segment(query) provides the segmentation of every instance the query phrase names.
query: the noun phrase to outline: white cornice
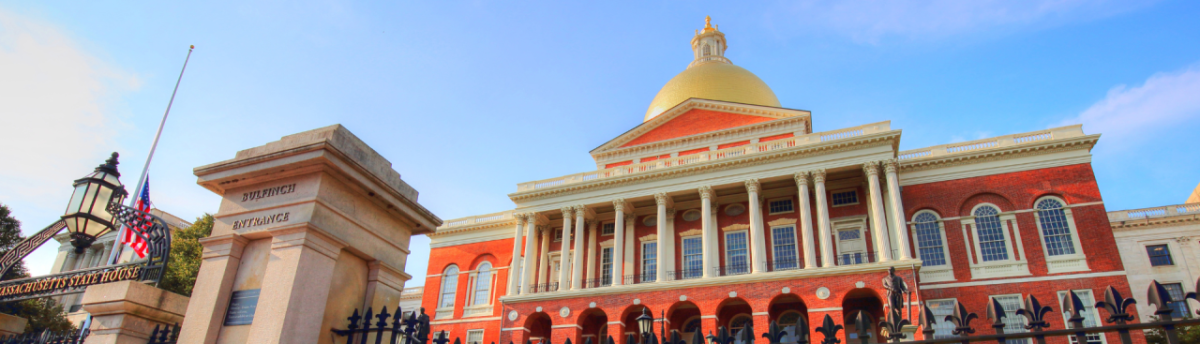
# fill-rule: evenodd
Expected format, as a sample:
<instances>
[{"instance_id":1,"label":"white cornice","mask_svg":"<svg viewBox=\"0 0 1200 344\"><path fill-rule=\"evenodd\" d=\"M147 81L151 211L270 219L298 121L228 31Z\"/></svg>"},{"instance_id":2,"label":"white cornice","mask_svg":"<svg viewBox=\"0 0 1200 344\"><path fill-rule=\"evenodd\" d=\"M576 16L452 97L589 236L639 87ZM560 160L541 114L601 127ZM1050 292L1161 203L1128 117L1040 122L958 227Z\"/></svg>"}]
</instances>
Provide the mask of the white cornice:
<instances>
[{"instance_id":1,"label":"white cornice","mask_svg":"<svg viewBox=\"0 0 1200 344\"><path fill-rule=\"evenodd\" d=\"M668 154L709 147L720 144L750 140L763 137L793 133L798 135L809 134L809 116L798 116L779 119L731 128L658 141L627 147L616 147L603 151L595 151L592 155L597 164L597 168L601 168L610 163L619 162L649 156Z\"/></svg>"},{"instance_id":2,"label":"white cornice","mask_svg":"<svg viewBox=\"0 0 1200 344\"><path fill-rule=\"evenodd\" d=\"M693 109L712 110L730 113L773 118L804 117L806 124L811 116L809 111L746 104L695 98L691 98L666 111L650 120L622 134L591 151L593 156L617 148L655 128Z\"/></svg>"}]
</instances>

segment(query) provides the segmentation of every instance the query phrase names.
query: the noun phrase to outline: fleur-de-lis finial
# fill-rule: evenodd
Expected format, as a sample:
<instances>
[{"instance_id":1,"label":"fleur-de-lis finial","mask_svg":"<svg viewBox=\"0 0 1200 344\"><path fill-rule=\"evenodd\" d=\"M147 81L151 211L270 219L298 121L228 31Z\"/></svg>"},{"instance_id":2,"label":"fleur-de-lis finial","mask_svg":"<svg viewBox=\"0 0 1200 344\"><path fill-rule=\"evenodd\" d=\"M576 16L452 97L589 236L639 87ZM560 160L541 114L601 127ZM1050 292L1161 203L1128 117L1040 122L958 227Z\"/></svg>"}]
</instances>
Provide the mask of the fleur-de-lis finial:
<instances>
[{"instance_id":1,"label":"fleur-de-lis finial","mask_svg":"<svg viewBox=\"0 0 1200 344\"><path fill-rule=\"evenodd\" d=\"M592 341L592 337L586 337L583 344L595 344Z\"/></svg>"},{"instance_id":2,"label":"fleur-de-lis finial","mask_svg":"<svg viewBox=\"0 0 1200 344\"><path fill-rule=\"evenodd\" d=\"M970 327L970 322L979 317L974 313L968 312L961 303L957 303L952 315L945 316L944 320L955 324L955 328L952 332L952 334L963 336L967 336L974 333L974 329Z\"/></svg>"},{"instance_id":3,"label":"fleur-de-lis finial","mask_svg":"<svg viewBox=\"0 0 1200 344\"><path fill-rule=\"evenodd\" d=\"M782 342L784 337L787 335L787 331L781 329L776 321L770 321L768 328L768 332L762 334L762 337L767 339L771 344L778 344Z\"/></svg>"},{"instance_id":4,"label":"fleur-de-lis finial","mask_svg":"<svg viewBox=\"0 0 1200 344\"><path fill-rule=\"evenodd\" d=\"M715 338L718 344L733 344L736 339L729 335L728 329L721 325L718 329L717 334Z\"/></svg>"},{"instance_id":5,"label":"fleur-de-lis finial","mask_svg":"<svg viewBox=\"0 0 1200 344\"><path fill-rule=\"evenodd\" d=\"M1170 305L1172 301L1174 301L1169 292L1156 280L1152 280L1151 284L1148 287L1147 294L1147 299L1148 303L1155 306L1155 313L1162 321L1169 321L1173 320L1172 314L1175 310Z\"/></svg>"},{"instance_id":6,"label":"fleur-de-lis finial","mask_svg":"<svg viewBox=\"0 0 1200 344\"><path fill-rule=\"evenodd\" d=\"M911 324L909 320L903 318L900 313L899 309L890 309L884 320L879 323L880 328L885 329L887 340L898 340L906 338L906 336L903 331L903 328Z\"/></svg>"},{"instance_id":7,"label":"fleur-de-lis finial","mask_svg":"<svg viewBox=\"0 0 1200 344\"><path fill-rule=\"evenodd\" d=\"M937 330L933 327L936 323L935 316L927 303L922 305L922 310L918 321L919 325L922 329L922 332L925 339L932 339Z\"/></svg>"},{"instance_id":8,"label":"fleur-de-lis finial","mask_svg":"<svg viewBox=\"0 0 1200 344\"><path fill-rule=\"evenodd\" d=\"M706 343L704 336L701 330L697 330L693 332L692 344L693 343ZM614 343L610 343L608 344L612 344Z\"/></svg>"},{"instance_id":9,"label":"fleur-de-lis finial","mask_svg":"<svg viewBox=\"0 0 1200 344\"><path fill-rule=\"evenodd\" d=\"M873 319L871 319L870 314L863 310L859 310L854 317L854 321L857 331L858 337L862 340L864 344L868 342L867 340L871 337L871 328L873 324Z\"/></svg>"},{"instance_id":10,"label":"fleur-de-lis finial","mask_svg":"<svg viewBox=\"0 0 1200 344\"><path fill-rule=\"evenodd\" d=\"M822 325L816 329L817 332L822 334L824 338L822 340L819 344L839 344L841 341L836 337L838 332L843 329L842 325L835 324L831 317L827 314L822 321Z\"/></svg>"},{"instance_id":11,"label":"fleur-de-lis finial","mask_svg":"<svg viewBox=\"0 0 1200 344\"><path fill-rule=\"evenodd\" d=\"M1125 310L1130 306L1136 304L1136 300L1129 298L1124 298L1113 286L1108 286L1105 292L1105 300L1101 302L1097 302L1095 306L1098 308L1105 308L1110 314L1106 320L1110 323L1124 324L1136 318Z\"/></svg>"},{"instance_id":12,"label":"fleur-de-lis finial","mask_svg":"<svg viewBox=\"0 0 1200 344\"><path fill-rule=\"evenodd\" d=\"M1003 334L1003 329L1005 326L1003 320L1007 315L1002 306L996 298L990 298L986 311L986 315L992 322L992 327L998 331L997 334Z\"/></svg>"},{"instance_id":13,"label":"fleur-de-lis finial","mask_svg":"<svg viewBox=\"0 0 1200 344\"><path fill-rule=\"evenodd\" d=\"M1053 310L1047 306L1042 306L1038 300L1032 295L1028 295L1025 301L1023 308L1017 310L1016 314L1026 317L1027 323L1024 329L1036 331L1041 331L1050 326L1048 322L1045 319L1045 315Z\"/></svg>"}]
</instances>

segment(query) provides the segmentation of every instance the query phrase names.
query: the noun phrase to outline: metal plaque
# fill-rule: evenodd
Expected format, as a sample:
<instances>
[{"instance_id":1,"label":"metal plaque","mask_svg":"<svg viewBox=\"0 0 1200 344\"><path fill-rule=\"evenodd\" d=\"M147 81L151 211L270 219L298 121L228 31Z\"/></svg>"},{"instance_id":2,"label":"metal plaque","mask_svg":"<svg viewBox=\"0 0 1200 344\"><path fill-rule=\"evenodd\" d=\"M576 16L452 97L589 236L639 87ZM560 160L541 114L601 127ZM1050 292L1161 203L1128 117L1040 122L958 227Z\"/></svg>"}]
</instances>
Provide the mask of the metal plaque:
<instances>
[{"instance_id":1,"label":"metal plaque","mask_svg":"<svg viewBox=\"0 0 1200 344\"><path fill-rule=\"evenodd\" d=\"M251 324L254 316L261 288L251 290L247 290L233 291L230 300L230 304L228 308L224 323L225 326L246 325Z\"/></svg>"}]
</instances>

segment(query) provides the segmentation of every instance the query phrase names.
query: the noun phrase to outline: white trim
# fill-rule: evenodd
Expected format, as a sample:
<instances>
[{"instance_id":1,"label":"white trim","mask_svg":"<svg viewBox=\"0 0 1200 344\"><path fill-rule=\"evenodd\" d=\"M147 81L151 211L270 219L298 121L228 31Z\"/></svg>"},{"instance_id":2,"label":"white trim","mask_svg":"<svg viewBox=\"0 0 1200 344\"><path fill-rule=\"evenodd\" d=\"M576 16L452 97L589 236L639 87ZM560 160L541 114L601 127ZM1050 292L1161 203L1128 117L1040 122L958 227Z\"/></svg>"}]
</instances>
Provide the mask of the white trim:
<instances>
[{"instance_id":1,"label":"white trim","mask_svg":"<svg viewBox=\"0 0 1200 344\"><path fill-rule=\"evenodd\" d=\"M1105 203L1101 201L1097 201L1095 202L1091 202L1072 204L1065 204L1064 207L1068 209L1080 207L1099 205L1103 205ZM1005 212L1001 212L1000 215L1016 214L1034 212L1037 210L1034 208L1016 210ZM968 219L972 219L975 217L972 215L965 215L967 216L949 217L942 218L942 220L947 221L956 221Z\"/></svg>"},{"instance_id":2,"label":"white trim","mask_svg":"<svg viewBox=\"0 0 1200 344\"><path fill-rule=\"evenodd\" d=\"M832 240L836 249L836 253L834 256L834 265L842 265L840 258L842 254L858 252L859 251L848 251L842 247L842 242L839 233L844 230L857 230L859 235L859 241L861 241L863 246L861 252L865 257L867 262L870 263L870 256L871 248L867 246L866 239L867 234L865 230L868 218L865 216L854 216L856 217L839 220L831 220L831 233L833 236ZM858 264L846 264L849 265L860 265Z\"/></svg>"},{"instance_id":3,"label":"white trim","mask_svg":"<svg viewBox=\"0 0 1200 344\"><path fill-rule=\"evenodd\" d=\"M430 322L431 325L452 324L457 323L480 322L487 321L494 321L501 320L502 317L498 316L494 316L496 317L480 318L461 319L455 320L431 321Z\"/></svg>"},{"instance_id":4,"label":"white trim","mask_svg":"<svg viewBox=\"0 0 1200 344\"><path fill-rule=\"evenodd\" d=\"M717 319L719 318L715 315L701 315L701 319Z\"/></svg>"},{"instance_id":5,"label":"white trim","mask_svg":"<svg viewBox=\"0 0 1200 344\"><path fill-rule=\"evenodd\" d=\"M466 338L467 338L464 342L465 344L469 344L473 342L470 341L471 333L475 332L479 333L480 338L478 342L479 343L485 343L486 334L485 333L485 329L468 329L466 333L467 333Z\"/></svg>"},{"instance_id":6,"label":"white trim","mask_svg":"<svg viewBox=\"0 0 1200 344\"><path fill-rule=\"evenodd\" d=\"M563 325L552 325L551 328L568 328L573 327L577 328L582 329L582 326L575 324L565 324Z\"/></svg>"},{"instance_id":7,"label":"white trim","mask_svg":"<svg viewBox=\"0 0 1200 344\"><path fill-rule=\"evenodd\" d=\"M740 224L732 224L728 226L721 228L722 233L723 232L732 231L747 230L750 228L749 224L744 224L738 223ZM714 218L713 221L716 222L716 218Z\"/></svg>"},{"instance_id":8,"label":"white trim","mask_svg":"<svg viewBox=\"0 0 1200 344\"><path fill-rule=\"evenodd\" d=\"M997 152L979 153L975 155L987 154L992 157L980 158L964 156L956 157L942 157L961 161L961 163L953 163L931 168L914 169L918 163L911 160L902 160L901 169L899 176L900 186L906 186L977 177L1073 165L1090 163L1092 159L1090 153L1091 145L1075 146L1079 148L1062 151L1037 154L1037 145L1032 146L1012 147L1013 151L1026 150L1036 155L1010 157L1005 155L1017 155L1021 153L1011 154L1004 152ZM1042 141L1045 145L1060 145L1069 140L1090 139L1086 136L1059 140L1052 140Z\"/></svg>"},{"instance_id":9,"label":"white trim","mask_svg":"<svg viewBox=\"0 0 1200 344\"><path fill-rule=\"evenodd\" d=\"M941 282L954 281L953 265L949 249L949 239L946 232L944 220L937 212L926 209L915 212L909 222L910 237L916 249L914 258L921 259L920 254L921 248L919 238L916 231L916 220L917 216L926 213L933 215L941 235L943 259L946 262L942 265L933 266L923 265L920 273L920 277L922 281L931 282Z\"/></svg>"},{"instance_id":10,"label":"white trim","mask_svg":"<svg viewBox=\"0 0 1200 344\"><path fill-rule=\"evenodd\" d=\"M1043 254L1049 274L1071 272L1090 271L1078 234L1078 230L1075 223L1071 209L1065 207L1068 203L1063 199L1059 197L1051 195L1047 195L1039 198L1034 201L1034 209L1033 213L1040 243L1043 250ZM1047 199L1051 199L1063 206L1062 211L1069 230L1069 234L1071 238L1074 253L1056 256L1051 256L1046 245L1045 234L1043 230L1040 215L1040 211L1038 211L1037 204Z\"/></svg>"},{"instance_id":11,"label":"white trim","mask_svg":"<svg viewBox=\"0 0 1200 344\"><path fill-rule=\"evenodd\" d=\"M979 279L1020 276L1031 276L1028 266L1028 258L1023 248L1023 241L1020 235L1020 231L1014 213L1004 213L1001 207L989 202L984 202L974 205L969 213L971 217L960 221L964 233L964 241L968 238L967 233L969 225L972 239L966 244L973 249L972 259L968 261L972 279ZM1005 260L985 261L981 249L981 238L976 220L976 211L984 207L990 207L996 210L996 216L1005 241L1004 246L1007 256Z\"/></svg>"},{"instance_id":12,"label":"white trim","mask_svg":"<svg viewBox=\"0 0 1200 344\"><path fill-rule=\"evenodd\" d=\"M658 269L662 267L662 257L658 257L658 241L646 241L640 242L639 247L641 253L638 262L640 269L640 276L644 277L649 276L655 276L655 282L659 282L657 278ZM656 246L654 251L655 255L656 269L653 274L647 274L646 267L646 252L647 254L646 245L653 242ZM644 283L647 281L641 281Z\"/></svg>"},{"instance_id":13,"label":"white trim","mask_svg":"<svg viewBox=\"0 0 1200 344\"><path fill-rule=\"evenodd\" d=\"M841 307L828 307L826 308L819 308L809 309L808 312L823 312L840 311L844 309Z\"/></svg>"},{"instance_id":14,"label":"white trim","mask_svg":"<svg viewBox=\"0 0 1200 344\"><path fill-rule=\"evenodd\" d=\"M750 314L754 316L763 315L769 315L769 313L767 312L755 312L753 313Z\"/></svg>"},{"instance_id":15,"label":"white trim","mask_svg":"<svg viewBox=\"0 0 1200 344\"><path fill-rule=\"evenodd\" d=\"M780 228L791 228L792 230L794 252L797 265L795 269L803 268L803 263L801 260L801 254L798 235L800 234L794 222L791 224L776 225L769 227L769 233L771 237L771 243L770 248L772 260L777 266L778 262L778 255L776 251L776 244L774 236L775 229ZM769 267L769 269L775 270L775 266Z\"/></svg>"},{"instance_id":16,"label":"white trim","mask_svg":"<svg viewBox=\"0 0 1200 344\"><path fill-rule=\"evenodd\" d=\"M502 328L501 331L514 331L519 330L527 332L530 332L530 330L526 328L522 327L516 327L512 328ZM434 324L432 321L431 324Z\"/></svg>"},{"instance_id":17,"label":"white trim","mask_svg":"<svg viewBox=\"0 0 1200 344\"><path fill-rule=\"evenodd\" d=\"M1032 277L1004 279L983 281L952 283L938 284L928 285L924 283L920 284L921 289L927 290L932 289L936 289L953 288L975 286L996 285L1033 282L1072 279L1091 278L1115 276L1125 276L1127 271L1111 271L1107 272L1102 272L1082 274L1056 275L1052 276Z\"/></svg>"}]
</instances>

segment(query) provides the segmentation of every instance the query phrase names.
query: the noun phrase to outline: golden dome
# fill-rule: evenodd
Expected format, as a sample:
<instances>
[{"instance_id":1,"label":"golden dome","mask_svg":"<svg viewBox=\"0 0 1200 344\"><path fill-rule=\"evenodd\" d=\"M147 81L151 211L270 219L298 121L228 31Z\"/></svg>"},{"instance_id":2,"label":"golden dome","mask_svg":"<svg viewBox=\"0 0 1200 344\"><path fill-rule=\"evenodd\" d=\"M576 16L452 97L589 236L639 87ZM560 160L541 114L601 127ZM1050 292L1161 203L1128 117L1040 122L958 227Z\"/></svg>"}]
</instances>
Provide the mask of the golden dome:
<instances>
[{"instance_id":1,"label":"golden dome","mask_svg":"<svg viewBox=\"0 0 1200 344\"><path fill-rule=\"evenodd\" d=\"M698 29L691 43L695 58L688 68L671 79L659 92L652 101L643 120L647 121L691 98L697 98L776 107L782 107L773 91L757 76L745 69L732 64L723 54L727 46L724 34L712 26L710 18L706 17L706 26L702 31Z\"/></svg>"}]
</instances>

